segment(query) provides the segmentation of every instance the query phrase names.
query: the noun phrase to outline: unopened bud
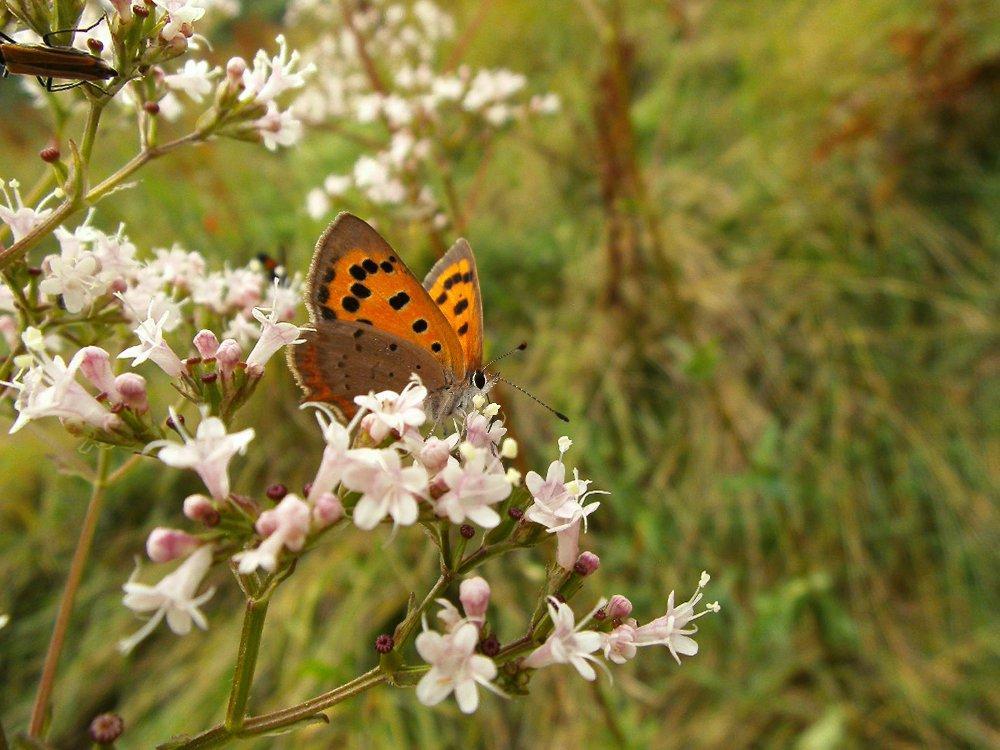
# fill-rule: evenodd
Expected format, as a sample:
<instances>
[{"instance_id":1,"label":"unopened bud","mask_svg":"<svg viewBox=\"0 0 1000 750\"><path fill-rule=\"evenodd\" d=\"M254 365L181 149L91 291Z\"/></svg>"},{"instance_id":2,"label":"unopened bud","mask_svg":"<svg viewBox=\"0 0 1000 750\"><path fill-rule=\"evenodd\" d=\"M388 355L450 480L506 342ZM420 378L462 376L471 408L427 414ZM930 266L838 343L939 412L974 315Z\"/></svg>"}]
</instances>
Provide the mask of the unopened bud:
<instances>
[{"instance_id":1,"label":"unopened bud","mask_svg":"<svg viewBox=\"0 0 1000 750\"><path fill-rule=\"evenodd\" d=\"M242 358L242 349L237 341L230 338L223 341L219 344L215 356L219 371L224 378L228 378L239 364Z\"/></svg>"},{"instance_id":2,"label":"unopened bud","mask_svg":"<svg viewBox=\"0 0 1000 750\"><path fill-rule=\"evenodd\" d=\"M581 553L573 567L574 572L581 576L587 576L598 570L601 561L597 555L588 551Z\"/></svg>"},{"instance_id":3,"label":"unopened bud","mask_svg":"<svg viewBox=\"0 0 1000 750\"><path fill-rule=\"evenodd\" d=\"M485 620L485 614L489 605L491 591L488 583L481 577L477 576L462 581L459 591L459 596L465 615L471 620L481 623Z\"/></svg>"},{"instance_id":4,"label":"unopened bud","mask_svg":"<svg viewBox=\"0 0 1000 750\"><path fill-rule=\"evenodd\" d=\"M91 739L96 743L106 745L114 742L122 735L124 728L124 723L122 719L119 715L110 712L101 714L95 717L90 724L88 729L88 733Z\"/></svg>"},{"instance_id":5,"label":"unopened bud","mask_svg":"<svg viewBox=\"0 0 1000 750\"><path fill-rule=\"evenodd\" d=\"M620 620L629 616L632 611L633 606L629 599L620 594L616 594L611 597L606 609L609 616L613 619Z\"/></svg>"},{"instance_id":6,"label":"unopened bud","mask_svg":"<svg viewBox=\"0 0 1000 750\"><path fill-rule=\"evenodd\" d=\"M80 371L87 380L100 392L107 395L110 401L118 401L115 385L115 379L110 362L110 356L105 350L95 346L89 346L80 350L77 356L80 357Z\"/></svg>"},{"instance_id":7,"label":"unopened bud","mask_svg":"<svg viewBox=\"0 0 1000 750\"><path fill-rule=\"evenodd\" d=\"M375 645L376 651L381 654L386 654L392 651L394 647L394 640L392 636L388 634L381 634L376 638Z\"/></svg>"},{"instance_id":8,"label":"unopened bud","mask_svg":"<svg viewBox=\"0 0 1000 750\"><path fill-rule=\"evenodd\" d=\"M518 451L518 446L516 441L511 438L505 438L502 443L500 453L501 457L508 459L516 458Z\"/></svg>"},{"instance_id":9,"label":"unopened bud","mask_svg":"<svg viewBox=\"0 0 1000 750\"><path fill-rule=\"evenodd\" d=\"M212 499L205 495L201 494L192 494L185 499L183 505L183 512L185 516L192 520L201 522L208 526L215 526L219 521L219 513Z\"/></svg>"},{"instance_id":10,"label":"unopened bud","mask_svg":"<svg viewBox=\"0 0 1000 750\"><path fill-rule=\"evenodd\" d=\"M475 535L475 531L474 527L468 524L461 524L459 531L460 535L465 539L471 539Z\"/></svg>"},{"instance_id":11,"label":"unopened bud","mask_svg":"<svg viewBox=\"0 0 1000 750\"><path fill-rule=\"evenodd\" d=\"M104 44L98 39L94 38L89 38L85 41L89 49L94 55L98 55L102 52L104 48Z\"/></svg>"},{"instance_id":12,"label":"unopened bud","mask_svg":"<svg viewBox=\"0 0 1000 750\"><path fill-rule=\"evenodd\" d=\"M279 483L268 486L265 492L266 496L271 500L277 502L284 498L288 493L287 487Z\"/></svg>"},{"instance_id":13,"label":"unopened bud","mask_svg":"<svg viewBox=\"0 0 1000 750\"><path fill-rule=\"evenodd\" d=\"M508 516L516 521L520 521L524 515L524 510L515 506L508 509Z\"/></svg>"},{"instance_id":14,"label":"unopened bud","mask_svg":"<svg viewBox=\"0 0 1000 750\"><path fill-rule=\"evenodd\" d=\"M220 344L216 335L211 330L203 329L196 334L193 340L194 345L201 357L206 359L215 357Z\"/></svg>"},{"instance_id":15,"label":"unopened bud","mask_svg":"<svg viewBox=\"0 0 1000 750\"><path fill-rule=\"evenodd\" d=\"M168 562L188 555L198 547L199 543L196 538L181 530L161 527L156 527L148 536L146 546L147 553L152 562L163 563Z\"/></svg>"},{"instance_id":16,"label":"unopened bud","mask_svg":"<svg viewBox=\"0 0 1000 750\"><path fill-rule=\"evenodd\" d=\"M217 372L207 373L202 375L200 379L203 383L207 384L211 384L217 381L219 376Z\"/></svg>"},{"instance_id":17,"label":"unopened bud","mask_svg":"<svg viewBox=\"0 0 1000 750\"><path fill-rule=\"evenodd\" d=\"M324 528L339 520L344 516L344 510L340 499L337 495L327 492L321 494L316 500L312 513L314 520L319 527Z\"/></svg>"},{"instance_id":18,"label":"unopened bud","mask_svg":"<svg viewBox=\"0 0 1000 750\"><path fill-rule=\"evenodd\" d=\"M116 377L114 381L114 387L117 392L122 404L138 414L145 413L149 408L146 381L144 377L136 373L127 372Z\"/></svg>"},{"instance_id":19,"label":"unopened bud","mask_svg":"<svg viewBox=\"0 0 1000 750\"><path fill-rule=\"evenodd\" d=\"M61 155L60 149L55 144L41 149L39 156L45 163L55 163L60 159Z\"/></svg>"},{"instance_id":20,"label":"unopened bud","mask_svg":"<svg viewBox=\"0 0 1000 750\"><path fill-rule=\"evenodd\" d=\"M501 646L499 639L494 634L490 634L487 638L480 642L480 651L486 656L491 658L495 656L499 653Z\"/></svg>"},{"instance_id":21,"label":"unopened bud","mask_svg":"<svg viewBox=\"0 0 1000 750\"><path fill-rule=\"evenodd\" d=\"M247 62L241 57L233 57L228 62L226 68L226 75L230 86L234 88L242 87L242 82L243 76L247 68Z\"/></svg>"},{"instance_id":22,"label":"unopened bud","mask_svg":"<svg viewBox=\"0 0 1000 750\"><path fill-rule=\"evenodd\" d=\"M133 13L140 18L144 19L148 17L150 12L146 6L141 4L133 4L131 8Z\"/></svg>"},{"instance_id":23,"label":"unopened bud","mask_svg":"<svg viewBox=\"0 0 1000 750\"><path fill-rule=\"evenodd\" d=\"M144 111L151 115L155 116L158 115L161 109L159 103L154 101L148 101L143 104Z\"/></svg>"}]
</instances>

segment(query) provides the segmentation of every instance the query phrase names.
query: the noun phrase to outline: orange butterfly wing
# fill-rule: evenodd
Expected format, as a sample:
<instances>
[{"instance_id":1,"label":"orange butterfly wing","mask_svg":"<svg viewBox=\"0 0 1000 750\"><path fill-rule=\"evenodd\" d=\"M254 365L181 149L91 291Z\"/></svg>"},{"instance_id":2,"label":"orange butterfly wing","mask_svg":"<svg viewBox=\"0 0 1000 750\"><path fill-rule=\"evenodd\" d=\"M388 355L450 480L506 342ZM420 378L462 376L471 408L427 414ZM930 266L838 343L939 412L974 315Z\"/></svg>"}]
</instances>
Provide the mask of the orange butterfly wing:
<instances>
[{"instance_id":1,"label":"orange butterfly wing","mask_svg":"<svg viewBox=\"0 0 1000 750\"><path fill-rule=\"evenodd\" d=\"M320 238L309 272L307 288L307 304L314 320L340 320L361 323L405 340L427 351L459 381L466 375L462 347L453 329L416 278L383 238L367 223L350 214L341 213Z\"/></svg>"},{"instance_id":2,"label":"orange butterfly wing","mask_svg":"<svg viewBox=\"0 0 1000 750\"><path fill-rule=\"evenodd\" d=\"M430 299L437 305L460 342L466 373L481 368L483 357L483 317L479 278L473 253L467 241L459 239L452 247L434 266L424 280L424 286L428 291Z\"/></svg>"}]
</instances>

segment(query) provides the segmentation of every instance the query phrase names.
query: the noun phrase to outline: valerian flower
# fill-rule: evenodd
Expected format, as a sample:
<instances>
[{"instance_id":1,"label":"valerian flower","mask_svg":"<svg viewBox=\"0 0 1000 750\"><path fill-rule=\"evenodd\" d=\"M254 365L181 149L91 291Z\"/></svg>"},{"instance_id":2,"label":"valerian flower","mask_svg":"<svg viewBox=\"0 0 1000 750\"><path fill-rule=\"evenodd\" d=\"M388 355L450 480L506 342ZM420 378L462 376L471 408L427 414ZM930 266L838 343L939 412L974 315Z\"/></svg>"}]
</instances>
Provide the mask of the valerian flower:
<instances>
[{"instance_id":1,"label":"valerian flower","mask_svg":"<svg viewBox=\"0 0 1000 750\"><path fill-rule=\"evenodd\" d=\"M19 183L14 179L6 183L0 179L0 190L3 194L6 204L0 203L0 220L10 227L14 241L19 241L47 218L51 213L51 209L43 208L41 203L36 209L24 205L19 191Z\"/></svg>"},{"instance_id":2,"label":"valerian flower","mask_svg":"<svg viewBox=\"0 0 1000 750\"><path fill-rule=\"evenodd\" d=\"M479 636L479 629L472 623L461 625L454 632L444 635L428 629L425 620L423 632L417 636L415 645L420 655L431 667L417 685L416 692L419 701L428 706L436 705L454 691L461 712L469 714L476 710L479 700L477 684L496 692L500 692L491 684L497 673L497 668L491 659L475 652Z\"/></svg>"},{"instance_id":3,"label":"valerian flower","mask_svg":"<svg viewBox=\"0 0 1000 750\"><path fill-rule=\"evenodd\" d=\"M423 425L427 418L422 406L427 395L427 390L418 380L412 379L400 393L388 390L355 397L354 402L359 406L369 411L360 424L370 435L376 443L380 443L391 433L401 436Z\"/></svg>"},{"instance_id":4,"label":"valerian flower","mask_svg":"<svg viewBox=\"0 0 1000 750\"><path fill-rule=\"evenodd\" d=\"M278 506L261 514L255 525L256 530L265 538L257 548L241 552L234 556L233 560L238 563L240 573L248 574L259 568L272 573L277 567L278 556L283 548L293 551L301 550L309 531L312 513L310 507L297 496L292 493L282 499Z\"/></svg>"},{"instance_id":5,"label":"valerian flower","mask_svg":"<svg viewBox=\"0 0 1000 750\"><path fill-rule=\"evenodd\" d=\"M664 615L635 629L635 643L639 646L662 645L667 647L679 665L681 655L692 656L698 653L698 645L692 637L698 630L697 626L689 626L691 622L709 613L717 613L720 609L718 602L709 603L701 612L695 612L695 607L703 597L702 590L711 579L707 572L703 572L697 588L691 599L674 607L674 591L670 592L667 602L667 610Z\"/></svg>"},{"instance_id":6,"label":"valerian flower","mask_svg":"<svg viewBox=\"0 0 1000 750\"><path fill-rule=\"evenodd\" d=\"M135 582L134 577L124 584L125 595L123 601L126 607L136 612L153 612L152 616L143 627L130 637L119 642L119 649L126 654L152 632L165 616L170 629L179 636L189 633L193 623L203 630L207 628L207 620L199 608L214 594L214 586L198 596L194 595L212 564L213 549L209 544L197 549L174 571L152 586Z\"/></svg>"},{"instance_id":7,"label":"valerian flower","mask_svg":"<svg viewBox=\"0 0 1000 750\"><path fill-rule=\"evenodd\" d=\"M177 91L184 91L194 102L201 102L212 90L212 78L220 74L218 69L212 69L207 60L196 60L190 59L185 62L184 66L174 73L165 75L163 81L166 86Z\"/></svg>"},{"instance_id":8,"label":"valerian flower","mask_svg":"<svg viewBox=\"0 0 1000 750\"><path fill-rule=\"evenodd\" d=\"M92 395L76 380L76 376L87 354L87 350L82 350L73 357L68 366L60 356L49 357L41 346L41 334L35 329L28 328L22 337L30 353L31 366L21 376L19 380L2 384L19 391L14 405L19 414L9 432L14 434L32 420L53 416L60 419L85 423L102 430L113 430L120 424L120 420Z\"/></svg>"},{"instance_id":9,"label":"valerian flower","mask_svg":"<svg viewBox=\"0 0 1000 750\"><path fill-rule=\"evenodd\" d=\"M428 477L426 470L420 466L403 467L399 455L394 448L368 452L368 460L353 462L343 473L343 484L350 489L361 493L361 497L354 509L353 516L355 525L364 530L374 529L388 514L395 524L405 526L416 522L418 515L418 498L424 497L427 491Z\"/></svg>"},{"instance_id":10,"label":"valerian flower","mask_svg":"<svg viewBox=\"0 0 1000 750\"><path fill-rule=\"evenodd\" d=\"M555 628L545 642L525 658L523 666L536 669L557 663L571 663L585 680L593 681L597 676L590 662L603 666L593 653L602 647L603 639L602 634L598 632L581 630L593 614L593 611L576 624L575 615L569 605L550 596L547 604L550 617ZM594 611L604 605L603 599Z\"/></svg>"},{"instance_id":11,"label":"valerian flower","mask_svg":"<svg viewBox=\"0 0 1000 750\"><path fill-rule=\"evenodd\" d=\"M189 37L193 35L193 24L204 16L206 9L198 4L198 0L154 0L154 3L165 11L167 20L160 33L161 37L167 41L171 41L180 36Z\"/></svg>"},{"instance_id":12,"label":"valerian flower","mask_svg":"<svg viewBox=\"0 0 1000 750\"><path fill-rule=\"evenodd\" d=\"M156 441L147 446L147 450L159 447L158 458L166 464L175 468L193 469L198 473L212 496L217 499L225 499L229 494L228 463L238 453L244 453L247 446L254 437L254 430L250 428L231 434L227 433L224 423L218 417L206 417L201 422L194 437L189 436L175 415L174 424L184 440L182 444L169 441Z\"/></svg>"},{"instance_id":13,"label":"valerian flower","mask_svg":"<svg viewBox=\"0 0 1000 750\"><path fill-rule=\"evenodd\" d=\"M132 367L150 359L162 368L170 377L175 378L179 376L183 370L183 365L180 359L164 339L163 333L171 314L170 311L165 312L157 319L152 318L152 305L150 305L148 317L134 330L140 340L140 344L128 348L119 354L119 358L133 358Z\"/></svg>"},{"instance_id":14,"label":"valerian flower","mask_svg":"<svg viewBox=\"0 0 1000 750\"><path fill-rule=\"evenodd\" d=\"M500 515L490 507L506 499L512 491L512 486L504 474L493 473L487 465L487 456L485 452L478 452L463 464L452 457L440 473L439 479L447 489L435 502L435 510L438 515L447 516L452 523L460 524L468 519L485 528L495 528L500 522Z\"/></svg>"},{"instance_id":15,"label":"valerian flower","mask_svg":"<svg viewBox=\"0 0 1000 750\"><path fill-rule=\"evenodd\" d=\"M636 621L630 618L616 627L609 633L602 634L603 640L603 653L607 659L617 664L623 664L635 656L637 650L636 637Z\"/></svg>"},{"instance_id":16,"label":"valerian flower","mask_svg":"<svg viewBox=\"0 0 1000 750\"><path fill-rule=\"evenodd\" d=\"M297 344L303 341L299 336L303 329L291 323L279 321L277 317L277 308L272 308L269 315L265 315L263 311L254 307L253 314L262 327L259 339L247 357L246 362L248 375L258 377L262 374L264 366L269 359L283 346Z\"/></svg>"},{"instance_id":17,"label":"valerian flower","mask_svg":"<svg viewBox=\"0 0 1000 750\"><path fill-rule=\"evenodd\" d=\"M284 35L277 35L276 40L279 46L279 53L272 58L263 50L259 50L254 59L252 68L246 69L243 75L244 92L240 97L245 100L254 99L261 102L271 102L286 91L299 88L305 85L306 77L315 71L316 67L311 63L305 66L299 67L300 55L298 51L289 52Z\"/></svg>"}]
</instances>

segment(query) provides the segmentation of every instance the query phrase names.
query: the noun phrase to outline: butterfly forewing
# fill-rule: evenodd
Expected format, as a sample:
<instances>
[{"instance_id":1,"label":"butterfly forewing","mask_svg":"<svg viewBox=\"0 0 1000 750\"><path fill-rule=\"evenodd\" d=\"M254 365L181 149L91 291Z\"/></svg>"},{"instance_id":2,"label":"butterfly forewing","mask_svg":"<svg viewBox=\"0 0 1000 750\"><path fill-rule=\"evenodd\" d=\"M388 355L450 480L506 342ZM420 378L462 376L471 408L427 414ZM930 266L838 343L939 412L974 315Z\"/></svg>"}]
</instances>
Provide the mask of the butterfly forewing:
<instances>
[{"instance_id":1,"label":"butterfly forewing","mask_svg":"<svg viewBox=\"0 0 1000 750\"><path fill-rule=\"evenodd\" d=\"M460 239L452 247L434 266L424 279L424 286L433 302L437 305L455 333L461 346L467 371L478 370L482 364L483 342L483 315L479 280L473 253L467 241Z\"/></svg>"},{"instance_id":2,"label":"butterfly forewing","mask_svg":"<svg viewBox=\"0 0 1000 750\"><path fill-rule=\"evenodd\" d=\"M319 240L309 275L307 304L313 321L345 321L367 326L399 338L424 351L459 380L465 377L464 354L456 333L413 274L380 235L365 222L350 214L340 214Z\"/></svg>"}]
</instances>

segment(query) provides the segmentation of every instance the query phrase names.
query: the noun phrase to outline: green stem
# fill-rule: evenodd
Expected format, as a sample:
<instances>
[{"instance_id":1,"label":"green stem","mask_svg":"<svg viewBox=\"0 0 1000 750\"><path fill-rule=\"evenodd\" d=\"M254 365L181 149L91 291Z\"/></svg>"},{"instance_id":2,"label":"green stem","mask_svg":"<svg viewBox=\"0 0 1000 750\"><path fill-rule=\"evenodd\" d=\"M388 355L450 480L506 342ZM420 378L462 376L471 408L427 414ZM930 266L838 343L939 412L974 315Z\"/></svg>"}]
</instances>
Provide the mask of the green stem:
<instances>
[{"instance_id":1,"label":"green stem","mask_svg":"<svg viewBox=\"0 0 1000 750\"><path fill-rule=\"evenodd\" d=\"M54 628L47 650L29 725L29 738L42 739L59 659L71 618L75 598L92 545L98 519L103 502L109 465L109 451L102 450L98 453L95 479L90 500L86 511L77 545L73 555L59 607Z\"/></svg>"},{"instance_id":2,"label":"green stem","mask_svg":"<svg viewBox=\"0 0 1000 750\"><path fill-rule=\"evenodd\" d=\"M396 628L394 634L395 650L400 651L420 620L421 615L424 611L450 582L452 577L452 573L443 573L418 606L412 610L404 620Z\"/></svg>"},{"instance_id":3,"label":"green stem","mask_svg":"<svg viewBox=\"0 0 1000 750\"><path fill-rule=\"evenodd\" d=\"M335 705L387 681L387 676L376 667L348 683L301 703L291 707L248 719L240 730L233 732L223 725L219 725L179 744L168 746L177 750L198 750L222 746L237 737L248 737L270 733L306 720Z\"/></svg>"},{"instance_id":4,"label":"green stem","mask_svg":"<svg viewBox=\"0 0 1000 750\"><path fill-rule=\"evenodd\" d=\"M226 729L231 732L242 728L246 715L246 710L258 655L268 606L268 599L258 600L250 598L247 602L228 707L225 722Z\"/></svg>"}]
</instances>

